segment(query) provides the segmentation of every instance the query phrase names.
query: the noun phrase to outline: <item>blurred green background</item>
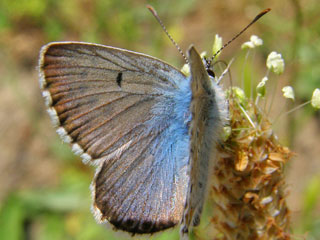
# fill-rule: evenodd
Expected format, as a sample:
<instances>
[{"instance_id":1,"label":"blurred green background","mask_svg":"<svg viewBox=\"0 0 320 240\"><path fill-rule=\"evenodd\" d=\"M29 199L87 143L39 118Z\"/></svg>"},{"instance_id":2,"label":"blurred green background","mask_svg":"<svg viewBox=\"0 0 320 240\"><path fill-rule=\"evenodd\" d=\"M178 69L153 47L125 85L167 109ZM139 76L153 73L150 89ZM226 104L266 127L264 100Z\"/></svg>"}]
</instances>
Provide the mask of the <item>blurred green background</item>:
<instances>
[{"instance_id":1,"label":"blurred green background","mask_svg":"<svg viewBox=\"0 0 320 240\"><path fill-rule=\"evenodd\" d=\"M270 12L251 28L238 40L225 49L219 58L228 61L235 56L235 62L231 69L233 81L248 71L259 82L266 72L265 60L270 50L282 53L286 63L285 73L279 77L275 77L272 81L279 81L273 111L275 118L285 108L289 109L310 99L313 89L320 86L320 5L318 0L271 0L267 1L255 0L174 0L149 1L141 0L134 1L122 0L70 0L66 1L48 0L1 0L0 5L0 176L0 238L9 240L28 239L79 239L83 240L96 239L127 239L128 235L116 234L110 229L96 223L90 211L91 201L89 186L94 173L94 168L82 164L80 158L73 155L68 145L62 143L52 127L41 97L36 69L40 47L51 41L76 40L94 42L128 49L145 53L163 59L179 68L183 65L183 59L165 35L157 22L146 8L146 4L153 5L174 38L185 51L192 42L199 51L210 50L216 32L227 41L237 33L262 9L273 8ZM291 147L296 154L289 165L287 171L288 204L292 212L292 232L297 238L320 239L320 125L319 114L307 106L279 120L275 128L282 143ZM240 49L241 43L248 40L251 34L255 34L264 39L264 45L255 52L248 64L244 68L245 53ZM281 86L293 85L296 92L296 103L291 103L281 97ZM151 237L155 239L178 239L178 232L174 230Z\"/></svg>"}]
</instances>

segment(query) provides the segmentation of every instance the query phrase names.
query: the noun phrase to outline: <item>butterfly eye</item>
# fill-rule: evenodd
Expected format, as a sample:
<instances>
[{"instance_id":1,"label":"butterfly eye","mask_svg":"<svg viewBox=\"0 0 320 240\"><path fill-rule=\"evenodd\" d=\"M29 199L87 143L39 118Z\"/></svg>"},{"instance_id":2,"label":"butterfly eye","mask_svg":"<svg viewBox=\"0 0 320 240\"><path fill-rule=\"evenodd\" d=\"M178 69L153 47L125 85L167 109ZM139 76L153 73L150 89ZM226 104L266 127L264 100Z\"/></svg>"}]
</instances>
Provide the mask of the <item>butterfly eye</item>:
<instances>
[{"instance_id":1,"label":"butterfly eye","mask_svg":"<svg viewBox=\"0 0 320 240\"><path fill-rule=\"evenodd\" d=\"M212 68L211 61L209 60L205 57L203 57L203 63L209 76L213 78L215 78L215 74L211 68Z\"/></svg>"},{"instance_id":2,"label":"butterfly eye","mask_svg":"<svg viewBox=\"0 0 320 240\"><path fill-rule=\"evenodd\" d=\"M211 69L207 69L207 72L210 77L215 78L215 74Z\"/></svg>"}]
</instances>

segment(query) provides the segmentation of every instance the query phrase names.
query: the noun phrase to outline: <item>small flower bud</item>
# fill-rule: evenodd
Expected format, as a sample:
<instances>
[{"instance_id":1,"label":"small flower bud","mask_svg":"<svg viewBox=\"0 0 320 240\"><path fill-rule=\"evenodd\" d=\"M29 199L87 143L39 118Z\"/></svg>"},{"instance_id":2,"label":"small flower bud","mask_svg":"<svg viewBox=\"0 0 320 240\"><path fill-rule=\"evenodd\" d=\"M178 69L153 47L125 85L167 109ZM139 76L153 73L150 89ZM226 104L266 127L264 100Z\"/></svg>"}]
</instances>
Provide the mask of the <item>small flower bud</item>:
<instances>
[{"instance_id":1,"label":"small flower bud","mask_svg":"<svg viewBox=\"0 0 320 240\"><path fill-rule=\"evenodd\" d=\"M181 72L187 76L191 75L190 74L190 69L189 64L184 64L182 68L181 67Z\"/></svg>"},{"instance_id":2,"label":"small flower bud","mask_svg":"<svg viewBox=\"0 0 320 240\"><path fill-rule=\"evenodd\" d=\"M290 86L286 86L282 88L283 95L285 98L289 98L290 99L295 100L294 91L292 87Z\"/></svg>"},{"instance_id":3,"label":"small flower bud","mask_svg":"<svg viewBox=\"0 0 320 240\"><path fill-rule=\"evenodd\" d=\"M258 46L261 46L263 44L263 40L258 37L259 36L253 35L250 37L250 41L248 41L242 44L241 48L243 49L248 48L254 48Z\"/></svg>"},{"instance_id":4,"label":"small flower bud","mask_svg":"<svg viewBox=\"0 0 320 240\"><path fill-rule=\"evenodd\" d=\"M311 105L315 108L320 109L320 88L319 90L318 88L314 90L313 93L311 101Z\"/></svg>"},{"instance_id":5,"label":"small flower bud","mask_svg":"<svg viewBox=\"0 0 320 240\"><path fill-rule=\"evenodd\" d=\"M258 96L262 97L266 96L265 95L266 88L265 85L268 80L268 77L264 77L259 83L256 88L256 89Z\"/></svg>"},{"instance_id":6,"label":"small flower bud","mask_svg":"<svg viewBox=\"0 0 320 240\"><path fill-rule=\"evenodd\" d=\"M212 50L213 54L216 54L221 48L223 44L222 43L222 37L221 37L217 34L216 33L215 38ZM219 53L215 58L219 58L217 57L221 54Z\"/></svg>"},{"instance_id":7,"label":"small flower bud","mask_svg":"<svg viewBox=\"0 0 320 240\"><path fill-rule=\"evenodd\" d=\"M267 64L268 69L269 69L273 72L279 75L284 72L284 61L281 55L281 54L278 53L273 51L268 56L266 66Z\"/></svg>"}]
</instances>

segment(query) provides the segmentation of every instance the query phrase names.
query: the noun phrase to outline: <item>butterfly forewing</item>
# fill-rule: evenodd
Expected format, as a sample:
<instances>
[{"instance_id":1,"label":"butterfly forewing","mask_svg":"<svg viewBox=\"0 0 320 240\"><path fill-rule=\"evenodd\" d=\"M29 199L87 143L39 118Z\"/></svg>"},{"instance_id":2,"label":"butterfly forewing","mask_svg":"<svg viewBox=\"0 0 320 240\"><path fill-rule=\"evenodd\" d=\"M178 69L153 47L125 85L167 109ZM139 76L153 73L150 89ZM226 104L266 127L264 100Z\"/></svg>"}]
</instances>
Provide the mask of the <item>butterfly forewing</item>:
<instances>
[{"instance_id":1,"label":"butterfly forewing","mask_svg":"<svg viewBox=\"0 0 320 240\"><path fill-rule=\"evenodd\" d=\"M152 233L173 226L178 223L182 215L187 185L187 166L189 155L189 145L188 126L190 119L189 107L191 98L189 80L175 68L155 58L125 50L93 44L69 42L52 43L43 47L40 58L40 84L53 122L58 127L57 131L64 140L71 143L74 152L81 155L84 160L94 162L99 166L92 186L94 202L94 211L99 221L107 220L120 229L135 233Z\"/></svg>"}]
</instances>

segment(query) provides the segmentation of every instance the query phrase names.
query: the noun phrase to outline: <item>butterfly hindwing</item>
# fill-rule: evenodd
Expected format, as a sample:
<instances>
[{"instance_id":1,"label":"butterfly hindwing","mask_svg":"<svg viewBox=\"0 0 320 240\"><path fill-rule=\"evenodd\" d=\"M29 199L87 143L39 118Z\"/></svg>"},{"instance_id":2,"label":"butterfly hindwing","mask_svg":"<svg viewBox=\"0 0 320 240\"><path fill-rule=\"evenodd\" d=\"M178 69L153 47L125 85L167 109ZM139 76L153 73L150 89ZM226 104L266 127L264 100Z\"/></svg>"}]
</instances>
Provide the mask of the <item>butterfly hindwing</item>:
<instances>
[{"instance_id":1,"label":"butterfly hindwing","mask_svg":"<svg viewBox=\"0 0 320 240\"><path fill-rule=\"evenodd\" d=\"M190 129L190 170L189 168L190 181L187 194L187 198L183 215L181 229L181 233L182 239L188 239L188 232L191 227L199 225L203 206L208 190L209 180L209 176L216 157L216 145L227 115L226 109L226 104L224 99L223 92L220 88L214 81L214 79L210 78L199 54L193 46L188 50L188 57L190 64L192 100L190 107L192 118Z\"/></svg>"},{"instance_id":2,"label":"butterfly hindwing","mask_svg":"<svg viewBox=\"0 0 320 240\"><path fill-rule=\"evenodd\" d=\"M152 233L176 225L182 217L188 180L187 169L189 154L189 143L188 126L190 119L189 107L191 98L189 81L182 73L171 66L155 58L121 49L92 44L69 42L47 44L41 51L40 62L40 84L49 109L48 111L54 123L58 127L57 131L64 140L72 144L73 150L87 162L92 162L99 166L92 186L94 202L93 208L99 222L107 220L120 229L134 233Z\"/></svg>"}]
</instances>

